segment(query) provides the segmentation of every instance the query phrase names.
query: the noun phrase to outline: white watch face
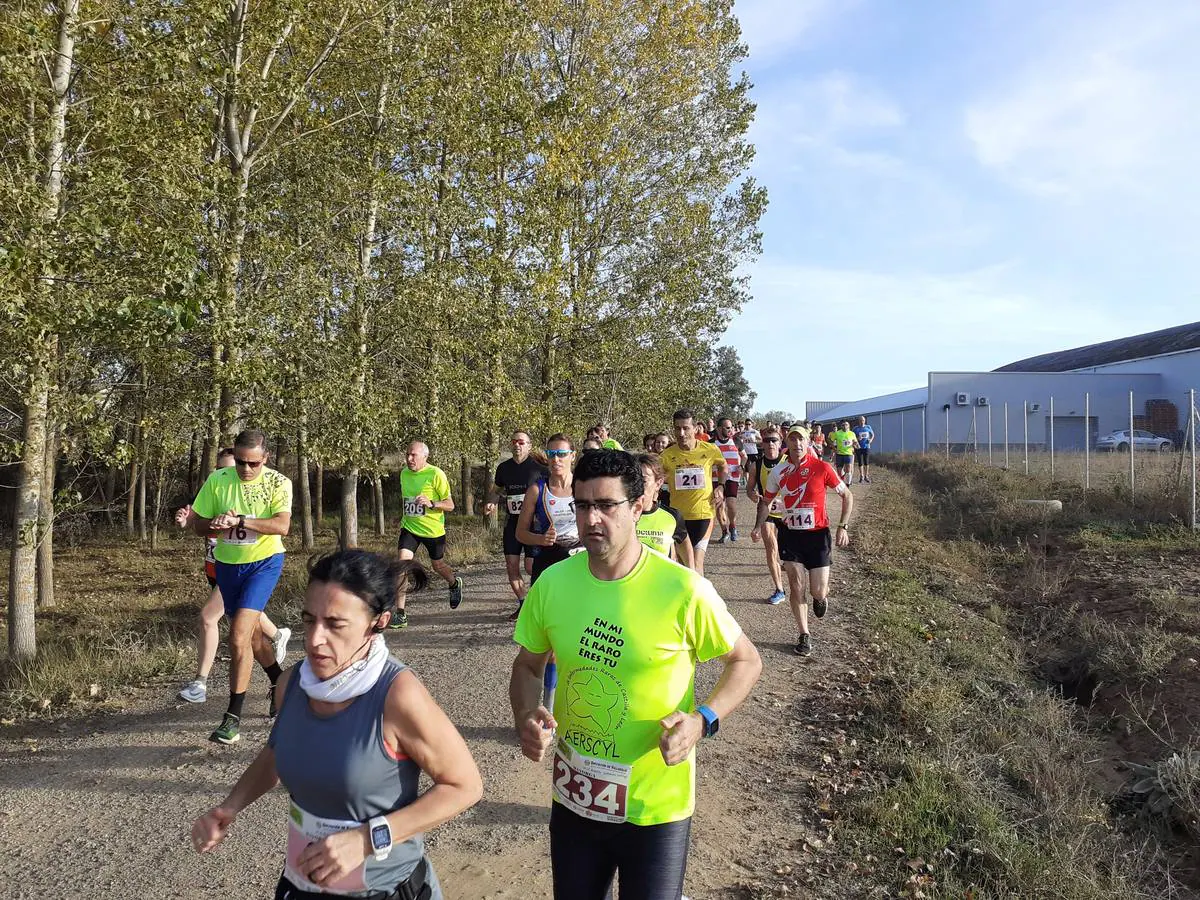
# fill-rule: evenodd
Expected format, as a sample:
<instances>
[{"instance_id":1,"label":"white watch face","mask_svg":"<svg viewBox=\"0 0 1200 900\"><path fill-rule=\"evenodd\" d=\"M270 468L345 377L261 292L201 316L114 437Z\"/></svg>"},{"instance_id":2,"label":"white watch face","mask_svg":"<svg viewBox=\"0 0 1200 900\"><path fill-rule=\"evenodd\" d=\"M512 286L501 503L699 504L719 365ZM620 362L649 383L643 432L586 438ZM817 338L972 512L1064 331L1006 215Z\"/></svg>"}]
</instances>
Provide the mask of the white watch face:
<instances>
[{"instance_id":1,"label":"white watch face","mask_svg":"<svg viewBox=\"0 0 1200 900\"><path fill-rule=\"evenodd\" d=\"M377 851L381 851L387 849L391 846L391 839L390 828L385 824L380 824L371 828L370 832L372 847Z\"/></svg>"}]
</instances>

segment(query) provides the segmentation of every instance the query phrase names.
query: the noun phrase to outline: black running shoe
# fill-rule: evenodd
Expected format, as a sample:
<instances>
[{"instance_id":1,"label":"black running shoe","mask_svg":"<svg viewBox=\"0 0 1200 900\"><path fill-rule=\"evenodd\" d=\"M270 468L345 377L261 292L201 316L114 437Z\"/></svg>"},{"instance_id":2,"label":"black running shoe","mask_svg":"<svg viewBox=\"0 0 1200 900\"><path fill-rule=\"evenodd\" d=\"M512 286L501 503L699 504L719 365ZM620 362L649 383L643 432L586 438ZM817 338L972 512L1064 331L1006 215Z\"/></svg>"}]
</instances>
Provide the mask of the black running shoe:
<instances>
[{"instance_id":1,"label":"black running shoe","mask_svg":"<svg viewBox=\"0 0 1200 900\"><path fill-rule=\"evenodd\" d=\"M269 701L268 714L268 719L275 719L277 712L275 686L273 684L268 691L268 697Z\"/></svg>"},{"instance_id":2,"label":"black running shoe","mask_svg":"<svg viewBox=\"0 0 1200 900\"><path fill-rule=\"evenodd\" d=\"M408 624L408 618L404 609L399 609L394 612L387 627L391 630L396 630L406 628Z\"/></svg>"},{"instance_id":3,"label":"black running shoe","mask_svg":"<svg viewBox=\"0 0 1200 900\"><path fill-rule=\"evenodd\" d=\"M813 598L812 603L812 610L814 615L818 618L823 618L827 612L828 606L828 602L827 598L820 598L822 599Z\"/></svg>"},{"instance_id":4,"label":"black running shoe","mask_svg":"<svg viewBox=\"0 0 1200 900\"><path fill-rule=\"evenodd\" d=\"M800 635L799 640L794 648L794 654L801 656L809 656L812 652L811 636L806 633Z\"/></svg>"},{"instance_id":5,"label":"black running shoe","mask_svg":"<svg viewBox=\"0 0 1200 900\"><path fill-rule=\"evenodd\" d=\"M463 582L461 577L456 577L455 582L449 589L449 605L451 609L457 609L462 601L462 596Z\"/></svg>"}]
</instances>

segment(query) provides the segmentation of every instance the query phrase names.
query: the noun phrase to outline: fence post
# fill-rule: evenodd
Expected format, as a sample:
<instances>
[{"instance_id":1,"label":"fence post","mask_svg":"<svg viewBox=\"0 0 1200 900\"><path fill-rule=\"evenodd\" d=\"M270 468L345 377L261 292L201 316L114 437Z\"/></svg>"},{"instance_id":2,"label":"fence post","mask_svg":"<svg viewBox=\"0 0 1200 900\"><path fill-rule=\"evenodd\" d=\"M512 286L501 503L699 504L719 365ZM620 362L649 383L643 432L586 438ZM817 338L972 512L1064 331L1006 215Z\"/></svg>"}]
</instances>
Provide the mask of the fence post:
<instances>
[{"instance_id":1,"label":"fence post","mask_svg":"<svg viewBox=\"0 0 1200 900\"><path fill-rule=\"evenodd\" d=\"M950 453L950 405L946 404L944 408L945 426L945 458L949 461Z\"/></svg>"},{"instance_id":2,"label":"fence post","mask_svg":"<svg viewBox=\"0 0 1200 900\"><path fill-rule=\"evenodd\" d=\"M1049 399L1049 439L1050 461L1050 472L1051 480L1053 483L1055 476L1055 434L1054 411L1054 399L1052 394Z\"/></svg>"},{"instance_id":3,"label":"fence post","mask_svg":"<svg viewBox=\"0 0 1200 900\"><path fill-rule=\"evenodd\" d=\"M1129 445L1128 449L1130 464L1130 485L1131 501L1135 496L1134 446L1134 391L1131 390L1129 394Z\"/></svg>"},{"instance_id":4,"label":"fence post","mask_svg":"<svg viewBox=\"0 0 1200 900\"><path fill-rule=\"evenodd\" d=\"M1029 452L1028 429L1028 401L1023 401L1024 435L1024 471L1027 476L1029 473Z\"/></svg>"},{"instance_id":5,"label":"fence post","mask_svg":"<svg viewBox=\"0 0 1200 900\"><path fill-rule=\"evenodd\" d=\"M1197 529L1197 464L1196 431L1197 419L1200 414L1196 411L1195 398L1196 392L1194 388L1189 390L1189 421L1191 468L1192 472L1191 487L1191 517L1193 530Z\"/></svg>"},{"instance_id":6,"label":"fence post","mask_svg":"<svg viewBox=\"0 0 1200 900\"><path fill-rule=\"evenodd\" d=\"M993 466L993 456L994 448L992 414L992 408L989 400L989 404L987 408L988 414L988 426L989 430L988 447L988 458L989 466Z\"/></svg>"},{"instance_id":7,"label":"fence post","mask_svg":"<svg viewBox=\"0 0 1200 900\"><path fill-rule=\"evenodd\" d=\"M972 426L973 452L974 462L978 465L978 442L977 411L978 407L977 404L972 407Z\"/></svg>"},{"instance_id":8,"label":"fence post","mask_svg":"<svg viewBox=\"0 0 1200 900\"><path fill-rule=\"evenodd\" d=\"M1090 392L1085 392L1085 490L1090 489Z\"/></svg>"},{"instance_id":9,"label":"fence post","mask_svg":"<svg viewBox=\"0 0 1200 900\"><path fill-rule=\"evenodd\" d=\"M926 455L928 447L928 437L926 417L926 405L921 406L921 440L920 451L922 456Z\"/></svg>"},{"instance_id":10,"label":"fence post","mask_svg":"<svg viewBox=\"0 0 1200 900\"><path fill-rule=\"evenodd\" d=\"M1009 444L1010 440L1009 431L1009 426L1008 401L1004 403L1004 457L1004 464L1006 471L1009 467Z\"/></svg>"},{"instance_id":11,"label":"fence post","mask_svg":"<svg viewBox=\"0 0 1200 900\"><path fill-rule=\"evenodd\" d=\"M905 428L904 411L900 410L900 454L902 458L905 454Z\"/></svg>"}]
</instances>

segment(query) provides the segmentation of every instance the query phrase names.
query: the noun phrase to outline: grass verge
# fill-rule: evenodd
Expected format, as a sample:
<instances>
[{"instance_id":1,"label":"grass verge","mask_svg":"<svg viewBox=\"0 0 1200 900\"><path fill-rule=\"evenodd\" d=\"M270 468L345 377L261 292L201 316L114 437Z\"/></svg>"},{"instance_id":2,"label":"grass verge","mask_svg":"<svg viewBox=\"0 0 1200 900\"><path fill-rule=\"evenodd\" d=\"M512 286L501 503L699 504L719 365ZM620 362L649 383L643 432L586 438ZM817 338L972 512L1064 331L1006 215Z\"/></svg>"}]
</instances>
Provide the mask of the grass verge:
<instances>
[{"instance_id":1,"label":"grass verge","mask_svg":"<svg viewBox=\"0 0 1200 900\"><path fill-rule=\"evenodd\" d=\"M985 530L991 541L1026 539L1037 523L1023 522L1024 510L1013 506L1015 521L988 511L977 493L966 498L950 476L944 488L965 502L954 511L958 532L928 514L927 490L894 475L874 487L871 513L860 528L859 555L870 583L862 592L876 599L872 640L880 648L862 736L874 746L883 776L876 788L852 795L845 819L856 840L874 847L876 857L897 859L891 889L910 897L1052 897L1076 899L1163 897L1173 886L1153 846L1121 832L1104 797L1095 791L1088 761L1100 755L1078 708L1029 674L1023 645L1010 631L1004 594L991 579L994 573L988 548L973 538ZM1114 665L1150 665L1154 662L1122 657Z\"/></svg>"}]
</instances>

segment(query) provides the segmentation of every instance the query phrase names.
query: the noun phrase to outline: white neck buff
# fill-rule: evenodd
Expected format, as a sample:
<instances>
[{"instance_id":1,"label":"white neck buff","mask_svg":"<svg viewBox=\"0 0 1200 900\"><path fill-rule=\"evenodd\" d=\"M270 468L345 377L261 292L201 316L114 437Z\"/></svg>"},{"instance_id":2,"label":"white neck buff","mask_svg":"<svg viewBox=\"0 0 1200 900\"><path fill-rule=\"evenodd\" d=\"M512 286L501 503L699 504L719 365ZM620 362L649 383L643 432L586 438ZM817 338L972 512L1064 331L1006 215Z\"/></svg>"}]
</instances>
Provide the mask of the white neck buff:
<instances>
[{"instance_id":1,"label":"white neck buff","mask_svg":"<svg viewBox=\"0 0 1200 900\"><path fill-rule=\"evenodd\" d=\"M300 665L300 686L309 698L320 702L337 703L353 699L369 691L379 679L388 657L388 652L382 633L372 640L368 655L324 681L320 680L313 672L307 658Z\"/></svg>"}]
</instances>

